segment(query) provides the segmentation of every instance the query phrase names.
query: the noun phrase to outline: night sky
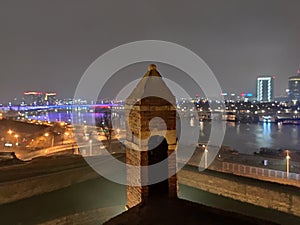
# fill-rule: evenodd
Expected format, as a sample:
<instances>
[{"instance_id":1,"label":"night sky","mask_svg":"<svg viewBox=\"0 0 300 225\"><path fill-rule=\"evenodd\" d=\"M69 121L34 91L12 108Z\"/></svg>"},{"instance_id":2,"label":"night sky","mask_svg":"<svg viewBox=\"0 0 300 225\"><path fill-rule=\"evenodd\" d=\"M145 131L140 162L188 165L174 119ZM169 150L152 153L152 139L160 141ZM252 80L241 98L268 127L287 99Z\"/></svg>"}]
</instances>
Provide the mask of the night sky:
<instances>
[{"instance_id":1,"label":"night sky","mask_svg":"<svg viewBox=\"0 0 300 225\"><path fill-rule=\"evenodd\" d=\"M190 49L203 58L216 75L224 92L255 92L256 77L260 75L275 75L275 96L283 95L287 86L288 76L295 75L300 63L300 0L211 0L179 1L171 0L131 1L111 0L107 1L79 0L0 0L0 72L1 76L0 89L0 102L6 101L15 97L21 97L24 91L36 90L41 91L56 91L59 98L73 97L76 86L83 73L94 60L107 51L124 43L140 40L151 39L163 40L177 43ZM136 73L141 77L147 69L139 67L135 70L131 69L131 73ZM169 71L159 71L163 74Z\"/></svg>"}]
</instances>

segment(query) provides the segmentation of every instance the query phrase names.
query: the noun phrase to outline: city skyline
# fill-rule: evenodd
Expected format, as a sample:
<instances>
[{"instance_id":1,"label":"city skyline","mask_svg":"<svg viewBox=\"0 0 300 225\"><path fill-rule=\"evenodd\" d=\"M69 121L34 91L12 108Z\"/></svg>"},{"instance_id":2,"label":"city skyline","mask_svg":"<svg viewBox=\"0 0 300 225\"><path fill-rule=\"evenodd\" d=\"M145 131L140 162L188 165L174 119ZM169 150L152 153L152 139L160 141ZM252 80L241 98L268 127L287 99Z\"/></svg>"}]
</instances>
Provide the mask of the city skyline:
<instances>
[{"instance_id":1,"label":"city skyline","mask_svg":"<svg viewBox=\"0 0 300 225\"><path fill-rule=\"evenodd\" d=\"M275 76L270 76L266 75L262 76L256 76L256 84L254 92L244 91L240 93L234 92L226 92L226 90L221 90L224 92L220 93L223 95L225 100L230 96L234 97L236 100L245 98L258 101L262 101L262 94L260 94L261 90L259 91L262 87L259 87L257 82L260 80L264 80L269 77L272 81L272 88L267 92L271 91L272 92L267 101L268 103L277 99L284 99L281 97L286 97L286 101L291 100L289 95L291 78L296 78L300 77L300 69L299 67L295 76L290 76L288 79L287 88L282 96L275 96L274 84ZM13 104L14 102L18 104L26 104L26 95L35 95L44 96L44 98L48 96L53 96L59 101L68 99L72 99L72 96L61 96L54 91L41 91L39 88L34 90L28 90L24 91L22 96L17 97L13 97L5 102L0 102L0 104ZM106 97L102 98L99 95L98 101L107 99L114 100L125 100L120 98L120 96L128 96L127 90L121 90L115 98L108 98ZM177 91L176 99L188 97L183 93ZM191 98L195 97L204 98L209 96L199 95L201 91L195 93ZM172 89L176 91L176 87L172 82L167 85L171 85ZM253 89L248 87L244 89L246 90ZM134 81L129 87L136 83ZM226 99L225 97L228 96ZM88 99L83 99L86 100ZM94 101L96 100L91 100Z\"/></svg>"}]
</instances>

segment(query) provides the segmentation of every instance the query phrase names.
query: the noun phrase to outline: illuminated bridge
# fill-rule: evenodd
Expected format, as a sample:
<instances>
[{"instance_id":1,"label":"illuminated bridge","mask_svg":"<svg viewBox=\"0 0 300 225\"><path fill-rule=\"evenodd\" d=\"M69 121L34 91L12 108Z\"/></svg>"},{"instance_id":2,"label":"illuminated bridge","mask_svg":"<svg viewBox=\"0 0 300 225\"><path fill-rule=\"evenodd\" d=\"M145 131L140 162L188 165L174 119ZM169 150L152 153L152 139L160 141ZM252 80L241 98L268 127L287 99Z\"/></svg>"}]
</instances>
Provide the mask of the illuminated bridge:
<instances>
[{"instance_id":1,"label":"illuminated bridge","mask_svg":"<svg viewBox=\"0 0 300 225\"><path fill-rule=\"evenodd\" d=\"M6 111L10 110L21 111L33 111L38 110L57 109L66 109L81 108L100 109L108 109L116 107L121 107L124 105L120 104L116 104L112 103L110 104L85 104L61 105L56 105L38 106L6 106L0 107L0 110Z\"/></svg>"}]
</instances>

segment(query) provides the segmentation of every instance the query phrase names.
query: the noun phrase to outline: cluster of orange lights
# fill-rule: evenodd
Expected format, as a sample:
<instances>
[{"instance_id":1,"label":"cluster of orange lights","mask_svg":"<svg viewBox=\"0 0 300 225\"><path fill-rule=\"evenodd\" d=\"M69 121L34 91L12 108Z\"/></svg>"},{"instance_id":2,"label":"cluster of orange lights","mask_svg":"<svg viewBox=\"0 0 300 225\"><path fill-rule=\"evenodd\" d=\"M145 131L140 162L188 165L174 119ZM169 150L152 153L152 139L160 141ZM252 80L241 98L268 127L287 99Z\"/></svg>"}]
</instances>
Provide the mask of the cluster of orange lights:
<instances>
[{"instance_id":1,"label":"cluster of orange lights","mask_svg":"<svg viewBox=\"0 0 300 225\"><path fill-rule=\"evenodd\" d=\"M29 92L24 92L24 95L41 95L44 93L40 92L35 92L31 91Z\"/></svg>"},{"instance_id":2,"label":"cluster of orange lights","mask_svg":"<svg viewBox=\"0 0 300 225\"><path fill-rule=\"evenodd\" d=\"M24 95L41 95L44 93L42 92L28 91L29 92L24 92ZM51 92L49 93L45 93L45 95L50 96L55 96L56 94L56 92Z\"/></svg>"}]
</instances>

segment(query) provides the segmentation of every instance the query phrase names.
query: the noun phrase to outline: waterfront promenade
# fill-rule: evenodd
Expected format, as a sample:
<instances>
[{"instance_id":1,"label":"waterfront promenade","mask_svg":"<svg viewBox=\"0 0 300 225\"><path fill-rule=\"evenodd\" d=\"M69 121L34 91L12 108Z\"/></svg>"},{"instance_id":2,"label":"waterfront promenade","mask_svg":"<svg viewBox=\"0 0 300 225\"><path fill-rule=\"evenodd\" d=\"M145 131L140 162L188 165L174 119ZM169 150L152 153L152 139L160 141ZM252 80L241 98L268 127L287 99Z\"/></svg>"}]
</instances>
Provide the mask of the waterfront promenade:
<instances>
[{"instance_id":1,"label":"waterfront promenade","mask_svg":"<svg viewBox=\"0 0 300 225\"><path fill-rule=\"evenodd\" d=\"M230 173L235 174L240 176L249 177L256 179L268 181L300 187L300 161L297 157L293 157L290 162L290 168L289 173L287 176L286 165L286 158L283 156L273 155L275 156L258 155L260 154L251 155L241 154L233 150L229 147L223 146L219 152L218 157L215 158L211 165L209 165L208 169L217 171L225 173ZM189 161L188 164L201 169L202 162L205 160L204 152L204 148L201 147L196 149L195 153ZM299 153L294 153L295 156Z\"/></svg>"}]
</instances>

